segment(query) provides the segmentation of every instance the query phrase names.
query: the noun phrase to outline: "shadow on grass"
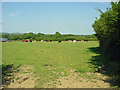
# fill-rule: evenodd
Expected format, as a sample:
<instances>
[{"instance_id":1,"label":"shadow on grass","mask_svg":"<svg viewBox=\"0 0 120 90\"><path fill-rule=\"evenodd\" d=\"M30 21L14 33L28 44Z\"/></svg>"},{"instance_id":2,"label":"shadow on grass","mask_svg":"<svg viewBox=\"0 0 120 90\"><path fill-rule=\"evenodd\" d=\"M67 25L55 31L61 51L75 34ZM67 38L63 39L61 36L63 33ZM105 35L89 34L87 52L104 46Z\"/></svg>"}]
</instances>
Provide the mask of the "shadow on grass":
<instances>
[{"instance_id":1,"label":"shadow on grass","mask_svg":"<svg viewBox=\"0 0 120 90\"><path fill-rule=\"evenodd\" d=\"M13 73L18 72L18 68L21 66L19 65L15 67L13 64L8 64L10 65L2 65L2 83L3 87L7 87L11 82L15 82L13 80L14 78Z\"/></svg>"},{"instance_id":2,"label":"shadow on grass","mask_svg":"<svg viewBox=\"0 0 120 90\"><path fill-rule=\"evenodd\" d=\"M100 47L90 47L92 48L88 48L90 52L97 53L95 54L100 54Z\"/></svg>"},{"instance_id":3,"label":"shadow on grass","mask_svg":"<svg viewBox=\"0 0 120 90\"><path fill-rule=\"evenodd\" d=\"M120 87L120 73L118 72L120 67L120 65L117 63L112 61L108 61L104 58L101 56L100 49L99 47L90 47L92 48L88 48L90 52L98 54L99 55L93 56L92 56L89 63L93 65L95 69L96 68L97 70L98 67L104 65L104 66L100 72L100 73L110 77L109 79L103 81L106 82L110 83L111 87Z\"/></svg>"}]
</instances>

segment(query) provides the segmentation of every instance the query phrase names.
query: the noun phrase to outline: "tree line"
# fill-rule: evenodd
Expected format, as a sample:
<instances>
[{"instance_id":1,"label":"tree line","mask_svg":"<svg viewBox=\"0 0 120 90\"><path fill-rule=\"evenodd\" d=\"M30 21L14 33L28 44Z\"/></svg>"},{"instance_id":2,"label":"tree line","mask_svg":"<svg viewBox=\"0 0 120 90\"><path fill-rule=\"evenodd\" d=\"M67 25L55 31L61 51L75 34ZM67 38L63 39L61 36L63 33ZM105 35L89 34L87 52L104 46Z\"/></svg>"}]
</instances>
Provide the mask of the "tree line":
<instances>
[{"instance_id":1,"label":"tree line","mask_svg":"<svg viewBox=\"0 0 120 90\"><path fill-rule=\"evenodd\" d=\"M35 33L30 32L28 33L21 33L23 34L17 33L18 34L12 33L2 33L2 38L8 38L8 40L23 40L27 39L40 41L43 40L52 40L53 41L64 40L68 41L66 40L79 40L77 41L83 40L96 41L97 39L95 35L94 34L92 35L80 35L66 34L61 34L58 32L57 32L54 34L47 34L39 33L35 34Z\"/></svg>"}]
</instances>

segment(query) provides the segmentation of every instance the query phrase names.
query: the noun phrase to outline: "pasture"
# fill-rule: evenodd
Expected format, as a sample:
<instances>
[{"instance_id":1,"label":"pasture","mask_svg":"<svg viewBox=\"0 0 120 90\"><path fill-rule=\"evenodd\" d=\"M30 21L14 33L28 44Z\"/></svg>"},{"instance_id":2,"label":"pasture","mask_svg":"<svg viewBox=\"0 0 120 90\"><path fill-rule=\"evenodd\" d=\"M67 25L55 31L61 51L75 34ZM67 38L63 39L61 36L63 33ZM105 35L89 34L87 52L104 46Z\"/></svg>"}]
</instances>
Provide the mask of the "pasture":
<instances>
[{"instance_id":1,"label":"pasture","mask_svg":"<svg viewBox=\"0 0 120 90\"><path fill-rule=\"evenodd\" d=\"M56 42L38 42L34 43L26 42L8 42L2 43L2 63L4 66L7 65L11 65L11 64L15 67L19 67L19 69L16 75L19 76L18 73L22 73L23 76L19 77L19 78L14 77L14 79L19 80L15 82L21 81L19 79L23 77L24 80L23 82L28 79L29 78L31 78L31 84L28 85L35 87L33 88L39 88L50 87L54 88L57 83L57 81L60 78L69 76L71 73L75 73L73 72L83 75L80 77L88 78L86 79L93 77L94 79L97 77L92 74L87 76L87 75L83 73L95 72L95 69L90 62L92 56L94 56L99 55L90 51L89 48L98 47L99 43L95 41L83 42L70 43L65 41L64 43L64 41L60 43ZM91 81L92 83L97 83L97 81ZM21 88L22 86L22 81L21 84L18 88ZM62 82L58 85L62 87ZM24 78L26 76L28 76L28 78ZM27 69L29 70L25 71L27 67ZM14 83L13 84L15 87ZM94 86L93 84L91 85Z\"/></svg>"}]
</instances>

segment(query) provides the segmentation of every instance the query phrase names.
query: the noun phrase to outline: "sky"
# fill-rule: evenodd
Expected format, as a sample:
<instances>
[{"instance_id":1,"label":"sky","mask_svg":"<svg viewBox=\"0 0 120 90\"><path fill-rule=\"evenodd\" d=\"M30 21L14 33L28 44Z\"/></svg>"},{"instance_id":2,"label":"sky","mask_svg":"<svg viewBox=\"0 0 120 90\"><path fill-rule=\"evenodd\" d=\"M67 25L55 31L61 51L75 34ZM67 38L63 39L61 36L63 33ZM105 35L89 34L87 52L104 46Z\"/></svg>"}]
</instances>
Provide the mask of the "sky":
<instances>
[{"instance_id":1,"label":"sky","mask_svg":"<svg viewBox=\"0 0 120 90\"><path fill-rule=\"evenodd\" d=\"M110 5L110 2L2 2L2 32L7 32L12 33L10 32L28 33L28 32L39 33L37 32L48 34L54 34L55 32L59 32L62 34L71 34L82 35L93 34L94 32L92 26L97 16L99 19L100 14L101 13L96 10L99 8L103 11L106 11L107 6L109 9Z\"/></svg>"}]
</instances>

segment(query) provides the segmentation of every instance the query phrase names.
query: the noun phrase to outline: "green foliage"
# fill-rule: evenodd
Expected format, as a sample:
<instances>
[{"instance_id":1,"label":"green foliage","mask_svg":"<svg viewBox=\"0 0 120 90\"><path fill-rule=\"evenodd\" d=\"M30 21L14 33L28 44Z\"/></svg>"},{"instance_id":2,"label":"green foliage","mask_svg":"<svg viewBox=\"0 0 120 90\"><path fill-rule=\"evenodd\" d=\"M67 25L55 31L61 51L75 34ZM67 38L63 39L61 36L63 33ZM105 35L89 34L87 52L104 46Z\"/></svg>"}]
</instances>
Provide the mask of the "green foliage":
<instances>
[{"instance_id":1,"label":"green foliage","mask_svg":"<svg viewBox=\"0 0 120 90\"><path fill-rule=\"evenodd\" d=\"M102 55L106 57L107 59L112 60L120 60L120 56L118 55L120 52L120 46L119 48L120 44L120 1L118 2L111 2L111 8L107 9L107 11L103 13L104 12L101 12L100 19L96 20L93 25L94 30L96 33L96 35L99 41L100 41L100 45L102 53Z\"/></svg>"},{"instance_id":2,"label":"green foliage","mask_svg":"<svg viewBox=\"0 0 120 90\"><path fill-rule=\"evenodd\" d=\"M56 32L55 35L56 39L60 40L58 38L62 37L60 36L62 35L58 32Z\"/></svg>"},{"instance_id":3,"label":"green foliage","mask_svg":"<svg viewBox=\"0 0 120 90\"><path fill-rule=\"evenodd\" d=\"M61 34L58 32L55 33L56 36L60 36Z\"/></svg>"},{"instance_id":4,"label":"green foliage","mask_svg":"<svg viewBox=\"0 0 120 90\"><path fill-rule=\"evenodd\" d=\"M41 40L51 40L55 41L62 40L79 40L77 41L85 39L91 41L96 41L97 39L95 35L79 35L67 34L63 34L63 35L58 32L57 32L54 34L43 34L41 33L35 34L31 32L27 33L21 34L9 34L11 33L4 34L3 32L2 37L4 38L8 38L10 40L23 40L28 39L40 41Z\"/></svg>"}]
</instances>

